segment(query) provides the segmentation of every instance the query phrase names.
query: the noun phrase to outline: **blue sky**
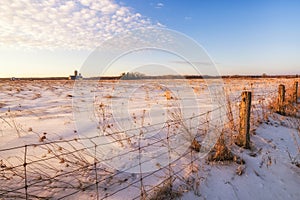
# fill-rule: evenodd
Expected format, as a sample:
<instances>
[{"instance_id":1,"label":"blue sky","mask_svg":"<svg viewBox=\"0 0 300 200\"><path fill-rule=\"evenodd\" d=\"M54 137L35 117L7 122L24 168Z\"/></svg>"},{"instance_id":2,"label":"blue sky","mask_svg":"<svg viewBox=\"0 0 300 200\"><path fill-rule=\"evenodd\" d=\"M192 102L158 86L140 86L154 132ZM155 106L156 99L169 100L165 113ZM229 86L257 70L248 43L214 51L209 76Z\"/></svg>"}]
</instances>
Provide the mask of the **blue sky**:
<instances>
[{"instance_id":1,"label":"blue sky","mask_svg":"<svg viewBox=\"0 0 300 200\"><path fill-rule=\"evenodd\" d=\"M16 1L5 0L0 3L0 77L23 76L68 76L75 68L79 69L93 49L107 39L119 33L135 28L161 25L167 28L183 33L192 38L206 49L208 53L218 66L218 68L222 74L300 74L300 1L258 0L245 1L239 0L194 0L188 1L170 0L166 1L140 0L93 0L60 1L52 0L38 1L32 0Z\"/></svg>"}]
</instances>

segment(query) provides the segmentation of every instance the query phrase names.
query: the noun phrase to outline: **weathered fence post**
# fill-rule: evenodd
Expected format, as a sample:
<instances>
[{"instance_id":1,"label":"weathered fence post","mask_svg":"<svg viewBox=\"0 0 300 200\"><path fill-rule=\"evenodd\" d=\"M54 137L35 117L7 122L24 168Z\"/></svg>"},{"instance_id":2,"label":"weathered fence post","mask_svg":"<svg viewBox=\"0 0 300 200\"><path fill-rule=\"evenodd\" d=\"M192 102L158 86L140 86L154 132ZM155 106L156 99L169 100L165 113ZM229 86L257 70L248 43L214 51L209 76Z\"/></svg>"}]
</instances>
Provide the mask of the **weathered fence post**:
<instances>
[{"instance_id":1,"label":"weathered fence post","mask_svg":"<svg viewBox=\"0 0 300 200\"><path fill-rule=\"evenodd\" d=\"M27 150L28 146L26 144L25 146L24 161L23 165L24 169L24 179L25 183L24 187L25 191L25 199L27 200L29 199L28 192L28 188L27 173L27 154L28 148Z\"/></svg>"},{"instance_id":2,"label":"weathered fence post","mask_svg":"<svg viewBox=\"0 0 300 200\"><path fill-rule=\"evenodd\" d=\"M242 100L240 104L240 120L239 135L237 136L236 143L239 146L241 146L248 149L250 148L250 121L251 103L251 99L252 93L249 91L243 91L242 94Z\"/></svg>"},{"instance_id":3,"label":"weathered fence post","mask_svg":"<svg viewBox=\"0 0 300 200\"><path fill-rule=\"evenodd\" d=\"M298 102L298 82L296 81L294 82L293 97L293 102L297 104Z\"/></svg>"},{"instance_id":4,"label":"weathered fence post","mask_svg":"<svg viewBox=\"0 0 300 200\"><path fill-rule=\"evenodd\" d=\"M281 84L279 86L278 92L277 109L277 113L284 115L285 115L285 104L284 106L285 102L285 86Z\"/></svg>"}]
</instances>

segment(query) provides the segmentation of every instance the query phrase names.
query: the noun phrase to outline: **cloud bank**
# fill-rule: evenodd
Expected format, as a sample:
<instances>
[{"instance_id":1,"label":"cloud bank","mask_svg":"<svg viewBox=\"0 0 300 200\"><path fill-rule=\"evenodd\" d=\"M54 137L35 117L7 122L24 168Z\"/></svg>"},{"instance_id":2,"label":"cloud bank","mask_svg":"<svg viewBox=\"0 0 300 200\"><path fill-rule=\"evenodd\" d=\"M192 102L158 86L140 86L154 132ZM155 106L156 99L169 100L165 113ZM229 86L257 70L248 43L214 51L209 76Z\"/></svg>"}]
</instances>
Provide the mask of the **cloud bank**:
<instances>
[{"instance_id":1,"label":"cloud bank","mask_svg":"<svg viewBox=\"0 0 300 200\"><path fill-rule=\"evenodd\" d=\"M135 13L128 7L122 6L111 0L67 0L63 1L59 0L3 0L0 5L0 46L35 47L46 49L52 49L59 48L77 50L81 49L90 50L98 46L105 40L110 38L116 34L137 28L154 26L150 20L144 17L139 13Z\"/></svg>"}]
</instances>

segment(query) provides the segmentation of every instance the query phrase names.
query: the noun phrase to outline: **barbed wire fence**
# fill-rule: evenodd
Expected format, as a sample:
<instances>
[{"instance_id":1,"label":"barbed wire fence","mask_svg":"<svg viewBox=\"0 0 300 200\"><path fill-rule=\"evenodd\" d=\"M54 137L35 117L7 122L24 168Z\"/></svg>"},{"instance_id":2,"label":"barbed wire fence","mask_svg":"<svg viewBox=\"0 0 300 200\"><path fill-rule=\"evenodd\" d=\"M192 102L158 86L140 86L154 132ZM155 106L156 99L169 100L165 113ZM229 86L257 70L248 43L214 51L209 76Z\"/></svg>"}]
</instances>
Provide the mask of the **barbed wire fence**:
<instances>
[{"instance_id":1,"label":"barbed wire fence","mask_svg":"<svg viewBox=\"0 0 300 200\"><path fill-rule=\"evenodd\" d=\"M250 90L253 94L251 110L251 128L254 129L268 119L268 114L272 112L268 107L272 101L277 98L278 93L278 89L273 87L257 88L251 84L247 89L242 87L236 92L232 92L228 88L226 102L217 108L192 117L199 119L199 125L190 128L197 133L195 138L191 139L191 147L182 155L165 166L161 166L157 165L157 169L147 173L136 174L117 170L110 167L105 164L107 160L105 158L101 159L96 156L99 146L94 139L101 139L101 136L51 141L43 137L39 143L16 146L4 149L0 149L0 199L71 199L75 195L79 195L83 198L96 199L120 199L128 196L129 199L172 199L180 196L183 192L192 190L196 194L203 178L199 174L201 166L201 159L198 155L200 150L200 145L203 138L207 133L208 128L213 125L212 131L223 131L227 141L226 144L230 146L234 145L234 136L238 134L239 108L241 97L240 92L245 89ZM164 137L145 145L140 145L135 148L129 149L124 154L132 152L141 153L143 149L160 143L169 144L174 134L168 134ZM217 125L212 121L219 119L210 119L211 114L221 108L226 108L226 112L222 117L226 118L226 127L223 124ZM170 120L162 123L165 128L170 128L186 121L191 120L191 118L181 119ZM116 139L111 143L118 143L130 139L130 136L122 138ZM89 141L93 145L85 146L81 143L85 140ZM139 162L134 166L130 166L129 168L141 167L143 163ZM162 154L170 154L170 152L162 152ZM131 130L122 130L123 133ZM136 131L143 127L137 127ZM142 162L149 162L149 159Z\"/></svg>"}]
</instances>

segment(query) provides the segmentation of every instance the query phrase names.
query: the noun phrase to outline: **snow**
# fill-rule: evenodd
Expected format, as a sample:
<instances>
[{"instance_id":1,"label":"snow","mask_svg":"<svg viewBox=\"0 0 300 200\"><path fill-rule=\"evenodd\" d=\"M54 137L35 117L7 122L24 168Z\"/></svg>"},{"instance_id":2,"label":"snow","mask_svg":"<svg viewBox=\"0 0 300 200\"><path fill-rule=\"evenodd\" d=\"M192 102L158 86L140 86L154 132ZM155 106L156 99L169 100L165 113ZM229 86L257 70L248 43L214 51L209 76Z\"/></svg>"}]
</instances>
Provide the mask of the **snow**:
<instances>
[{"instance_id":1,"label":"snow","mask_svg":"<svg viewBox=\"0 0 300 200\"><path fill-rule=\"evenodd\" d=\"M23 162L25 150L23 145L27 145L28 178L28 193L34 196L59 198L74 193L63 199L96 199L97 195L95 187L96 177L99 182L98 187L99 198L116 199L133 199L140 196L140 178L143 177L145 188L149 193L157 190L169 172L166 168L161 169L170 159L174 162L172 168L177 173L174 188L182 193L181 199L298 199L300 195L300 168L295 165L300 159L300 140L299 119L281 116L268 111L267 106L276 96L278 84L292 85L294 79L270 79L266 81L261 79L225 79L224 84L232 104L232 109L235 126L238 126L238 112L240 93L244 88L253 92L253 98L251 138L252 150L245 150L234 145L229 148L246 162L243 166L234 162L207 162L205 158L197 159L191 167L186 138L179 135L182 129L170 126L171 133L176 136L171 145L175 153L171 154L160 154L169 151L165 143L156 142L165 137L162 133L168 129L159 123L177 114L178 105L183 102L185 106L185 118L193 117L196 113L204 113L214 108L216 103L208 98L209 91L202 80L171 80L160 83L151 80L143 81L142 85L139 81L98 81L96 87L78 88L74 93L74 81L0 81L0 159L3 165L16 167L11 170L0 169L0 199L25 198ZM96 136L105 129L109 134L129 128L133 130L116 134L121 139L129 135L133 140L127 143L108 145L109 147L96 149L99 161L107 159L106 163L99 162L94 166L94 143L103 144L113 141L105 134L94 140L83 140L87 136ZM138 141L147 147L147 143L154 144L144 149L145 153L143 157L129 152L138 147ZM189 126L191 132L195 131L195 123L211 120L210 116L204 115L191 122ZM151 133L142 137L141 141L133 139L141 132L134 130L142 124L148 125L142 131ZM87 113L86 118L78 118L77 111L88 111L85 109L97 109L94 116ZM142 176L133 172L140 170L138 166L134 167L140 160L145 162ZM75 99L80 94L94 95L93 99ZM102 103L109 112L101 113L98 108ZM79 120L93 122L86 126L78 124ZM171 98L171 96L184 96L184 99ZM125 111L121 105L127 105L129 109ZM76 100L81 100L84 104L76 104ZM100 122L98 128L94 121ZM122 157L113 158L122 153ZM129 168L134 171L122 171ZM179 155L184 157L177 160ZM112 114L118 115L115 119ZM92 131L99 128L98 132ZM266 121L264 114L268 116ZM82 131L87 135L81 135ZM12 190L17 191L5 193Z\"/></svg>"},{"instance_id":2,"label":"snow","mask_svg":"<svg viewBox=\"0 0 300 200\"><path fill-rule=\"evenodd\" d=\"M300 195L299 187L300 183L299 174L300 176L300 169L291 163L288 152L294 157L298 156L299 161L299 149L296 148L294 138L297 134L297 142L300 143L300 138L298 133L293 129L279 125L276 127L272 124L262 124L256 131L256 135L252 135L251 139L254 146L254 150L237 150L242 152L238 153L243 159L245 161L244 172L241 176L237 175L236 171L239 166L238 164L230 163L221 164L217 163L205 166L205 169L200 174L205 176L205 180L200 184L199 195L198 197L192 192L185 194L181 199L267 199L298 199ZM255 158L251 153L256 152ZM280 121L276 121L275 122L280 123Z\"/></svg>"}]
</instances>

